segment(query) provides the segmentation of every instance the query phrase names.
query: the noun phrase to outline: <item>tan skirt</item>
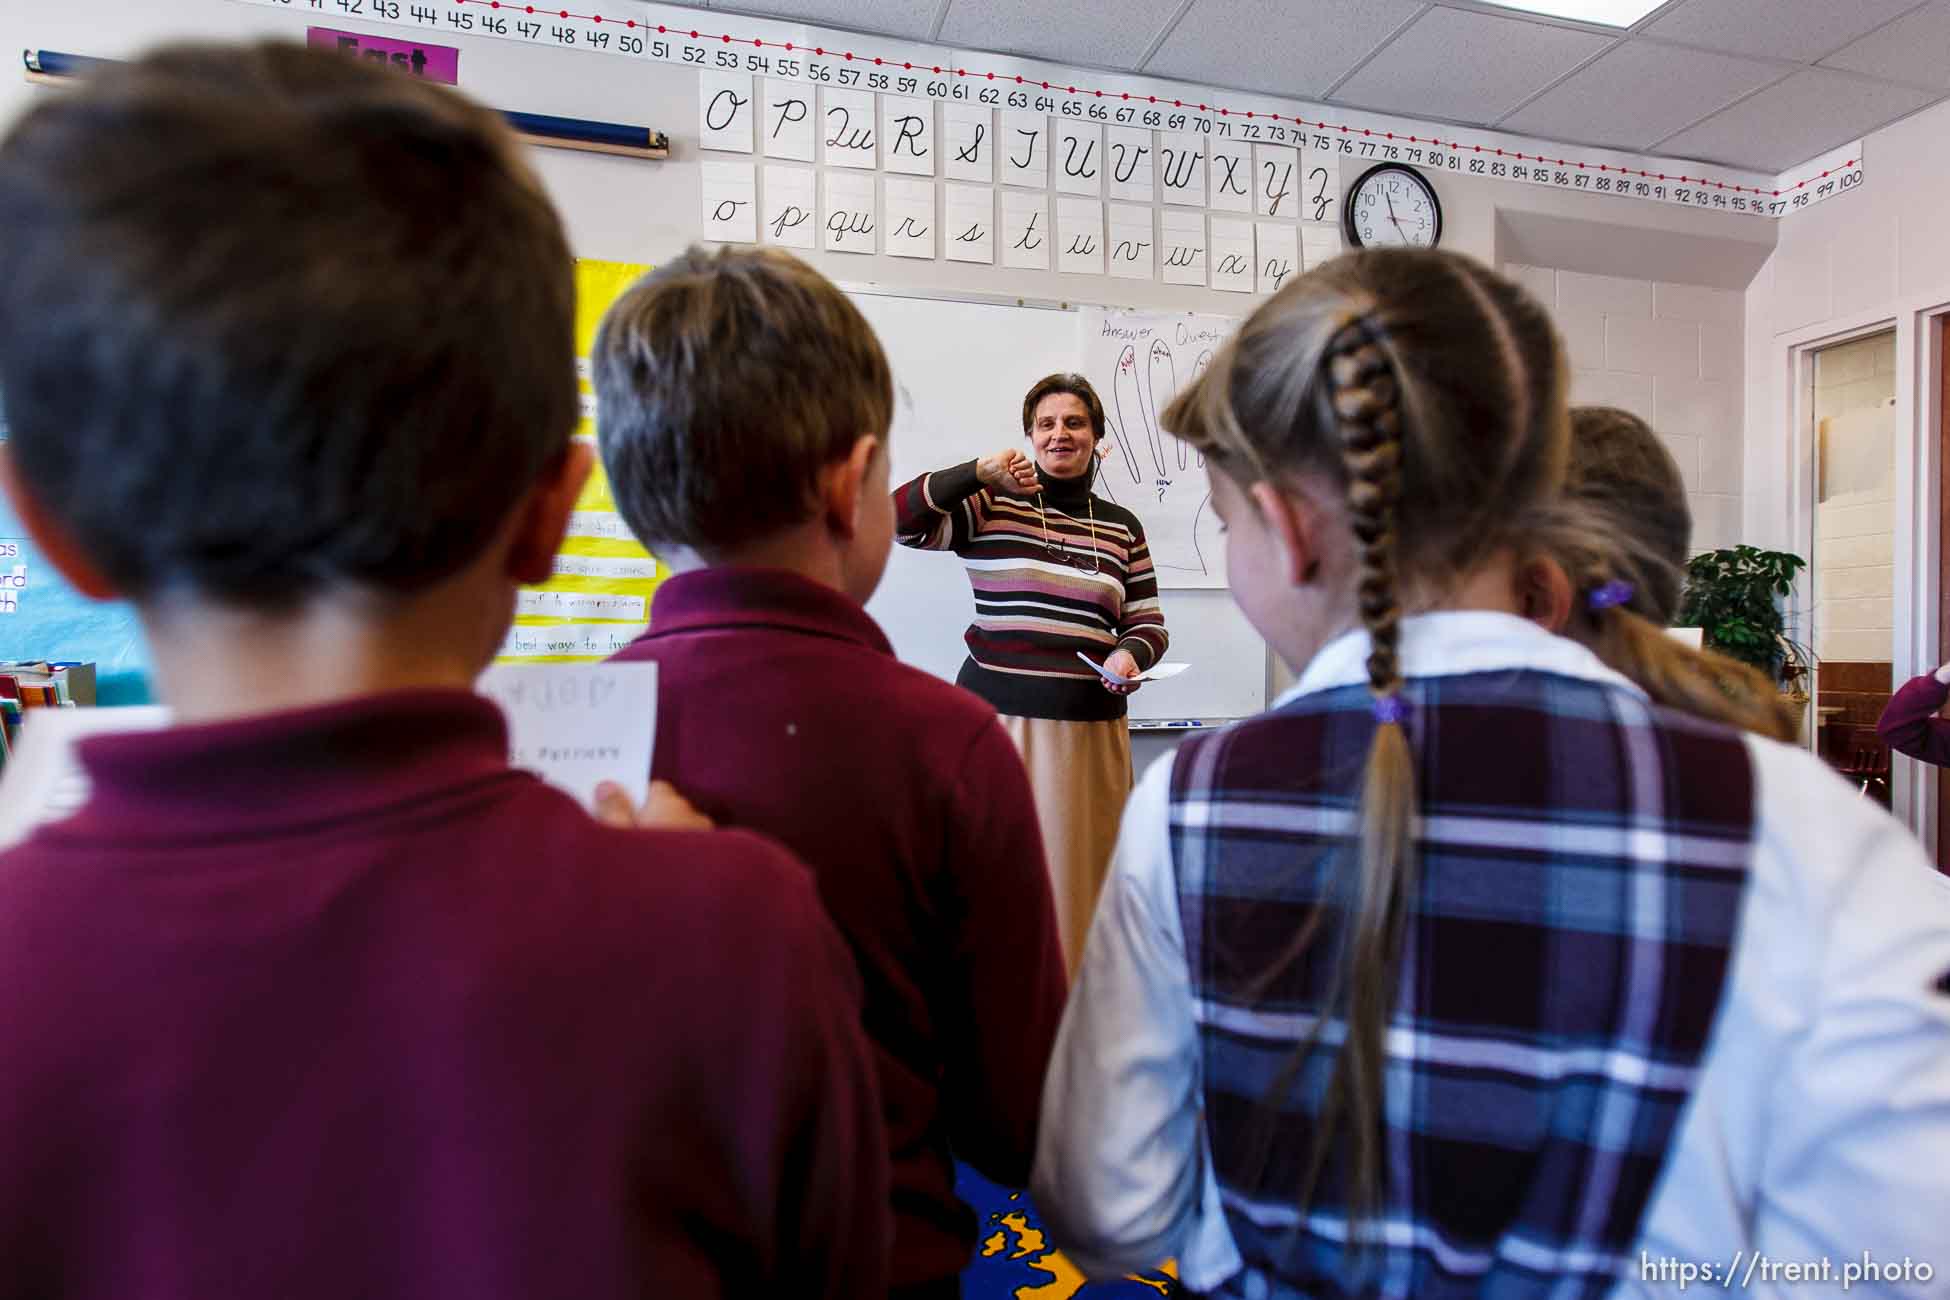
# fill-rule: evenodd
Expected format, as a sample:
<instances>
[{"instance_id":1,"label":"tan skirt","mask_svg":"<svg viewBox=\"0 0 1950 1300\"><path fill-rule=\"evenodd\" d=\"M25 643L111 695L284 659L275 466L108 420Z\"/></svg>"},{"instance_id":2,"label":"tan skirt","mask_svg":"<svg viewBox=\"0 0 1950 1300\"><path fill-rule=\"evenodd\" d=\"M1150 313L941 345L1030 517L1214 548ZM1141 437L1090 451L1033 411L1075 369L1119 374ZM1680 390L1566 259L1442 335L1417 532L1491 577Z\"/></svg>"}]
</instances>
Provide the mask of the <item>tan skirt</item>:
<instances>
[{"instance_id":1,"label":"tan skirt","mask_svg":"<svg viewBox=\"0 0 1950 1300\"><path fill-rule=\"evenodd\" d=\"M1068 721L1003 715L1000 721L1022 755L1032 789L1046 851L1066 967L1074 974L1079 964L1100 889L1107 875L1125 805L1134 782L1127 720Z\"/></svg>"}]
</instances>

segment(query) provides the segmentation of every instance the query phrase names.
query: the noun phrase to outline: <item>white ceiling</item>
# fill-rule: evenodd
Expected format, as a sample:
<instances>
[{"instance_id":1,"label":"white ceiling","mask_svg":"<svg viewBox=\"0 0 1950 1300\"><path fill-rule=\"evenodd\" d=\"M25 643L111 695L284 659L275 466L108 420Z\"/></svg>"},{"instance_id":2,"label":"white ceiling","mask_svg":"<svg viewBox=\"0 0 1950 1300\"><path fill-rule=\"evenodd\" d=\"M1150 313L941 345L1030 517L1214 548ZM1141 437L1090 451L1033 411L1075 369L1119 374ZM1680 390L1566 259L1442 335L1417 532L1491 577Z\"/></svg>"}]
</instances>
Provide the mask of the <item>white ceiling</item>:
<instances>
[{"instance_id":1,"label":"white ceiling","mask_svg":"<svg viewBox=\"0 0 1950 1300\"><path fill-rule=\"evenodd\" d=\"M1545 139L1704 160L1766 172L1782 171L1950 95L1950 0L1670 0L1628 31L1549 19L1467 0L882 0L709 0L710 7L971 49L994 51L1468 125L1499 128Z\"/></svg>"}]
</instances>

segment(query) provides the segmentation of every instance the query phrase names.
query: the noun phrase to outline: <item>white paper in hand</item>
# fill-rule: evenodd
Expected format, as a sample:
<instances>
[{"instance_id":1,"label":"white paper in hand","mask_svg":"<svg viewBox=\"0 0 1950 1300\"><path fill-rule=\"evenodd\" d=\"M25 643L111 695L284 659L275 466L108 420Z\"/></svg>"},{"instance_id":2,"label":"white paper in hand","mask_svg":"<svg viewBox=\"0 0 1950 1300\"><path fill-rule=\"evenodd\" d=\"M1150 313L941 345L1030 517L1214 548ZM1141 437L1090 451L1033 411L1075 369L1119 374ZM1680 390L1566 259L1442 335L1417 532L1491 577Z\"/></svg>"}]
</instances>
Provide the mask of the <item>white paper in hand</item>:
<instances>
[{"instance_id":1,"label":"white paper in hand","mask_svg":"<svg viewBox=\"0 0 1950 1300\"><path fill-rule=\"evenodd\" d=\"M92 735L160 729L169 723L169 711L161 706L55 709L42 707L28 711L17 743L18 747L0 782L0 850L14 845L42 825L67 818L87 801L91 788L76 751L77 742Z\"/></svg>"},{"instance_id":2,"label":"white paper in hand","mask_svg":"<svg viewBox=\"0 0 1950 1300\"><path fill-rule=\"evenodd\" d=\"M1122 685L1139 682L1170 679L1192 667L1188 662L1161 662L1149 670L1127 677L1121 677L1109 671L1082 651L1077 651L1078 658L1090 666L1109 683Z\"/></svg>"},{"instance_id":3,"label":"white paper in hand","mask_svg":"<svg viewBox=\"0 0 1950 1300\"><path fill-rule=\"evenodd\" d=\"M491 667L477 682L477 690L499 705L508 721L510 762L572 795L586 808L592 808L596 786L603 781L617 782L639 805L647 796L656 722L656 665L652 663L600 663L596 664L516 664Z\"/></svg>"}]
</instances>

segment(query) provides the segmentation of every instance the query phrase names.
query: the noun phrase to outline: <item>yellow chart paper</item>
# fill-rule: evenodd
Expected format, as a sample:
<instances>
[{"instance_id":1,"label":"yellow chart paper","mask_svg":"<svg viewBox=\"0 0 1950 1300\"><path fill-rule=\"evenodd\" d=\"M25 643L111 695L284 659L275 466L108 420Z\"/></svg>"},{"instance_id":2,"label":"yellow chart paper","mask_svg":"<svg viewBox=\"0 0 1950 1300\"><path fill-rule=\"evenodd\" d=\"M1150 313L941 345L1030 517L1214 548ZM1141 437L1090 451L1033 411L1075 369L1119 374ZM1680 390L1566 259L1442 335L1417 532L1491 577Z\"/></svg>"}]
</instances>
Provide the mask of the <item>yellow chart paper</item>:
<instances>
[{"instance_id":1,"label":"yellow chart paper","mask_svg":"<svg viewBox=\"0 0 1950 1300\"><path fill-rule=\"evenodd\" d=\"M581 496L550 581L520 591L515 621L496 661L501 663L582 662L602 659L624 647L644 629L652 596L667 570L633 539L619 514L599 460ZM579 259L576 264L577 304L577 346L584 414L575 436L593 442L597 435L587 362L602 315L649 267L641 265Z\"/></svg>"}]
</instances>

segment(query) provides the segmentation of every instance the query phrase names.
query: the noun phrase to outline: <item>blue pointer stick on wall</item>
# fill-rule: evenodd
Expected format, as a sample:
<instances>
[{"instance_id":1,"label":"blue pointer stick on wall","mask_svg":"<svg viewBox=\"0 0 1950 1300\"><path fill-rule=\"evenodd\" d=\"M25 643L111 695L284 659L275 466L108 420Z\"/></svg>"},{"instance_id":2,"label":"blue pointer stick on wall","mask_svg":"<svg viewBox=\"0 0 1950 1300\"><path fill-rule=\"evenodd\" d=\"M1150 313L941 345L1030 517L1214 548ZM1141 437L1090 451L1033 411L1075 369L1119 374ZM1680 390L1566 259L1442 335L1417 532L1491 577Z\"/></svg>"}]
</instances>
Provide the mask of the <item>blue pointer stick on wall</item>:
<instances>
[{"instance_id":1,"label":"blue pointer stick on wall","mask_svg":"<svg viewBox=\"0 0 1950 1300\"><path fill-rule=\"evenodd\" d=\"M23 60L27 69L31 73L52 77L76 77L112 61L55 51L23 49Z\"/></svg>"}]
</instances>

